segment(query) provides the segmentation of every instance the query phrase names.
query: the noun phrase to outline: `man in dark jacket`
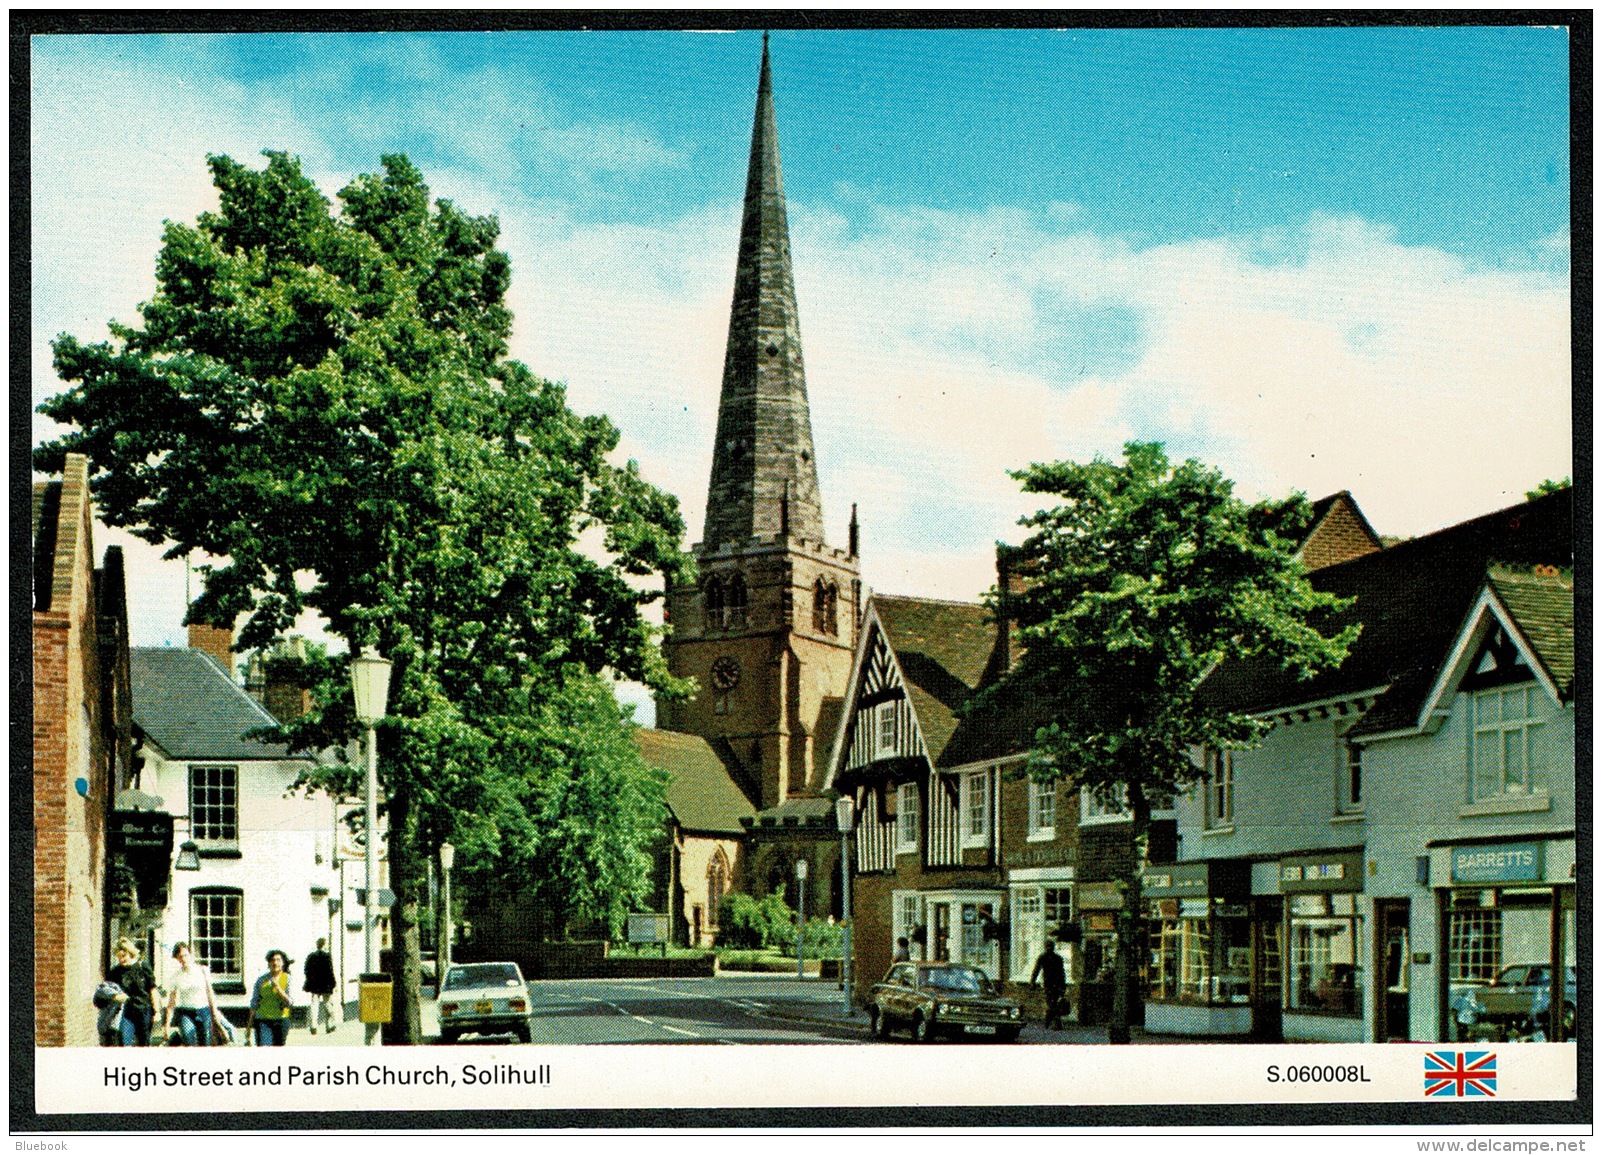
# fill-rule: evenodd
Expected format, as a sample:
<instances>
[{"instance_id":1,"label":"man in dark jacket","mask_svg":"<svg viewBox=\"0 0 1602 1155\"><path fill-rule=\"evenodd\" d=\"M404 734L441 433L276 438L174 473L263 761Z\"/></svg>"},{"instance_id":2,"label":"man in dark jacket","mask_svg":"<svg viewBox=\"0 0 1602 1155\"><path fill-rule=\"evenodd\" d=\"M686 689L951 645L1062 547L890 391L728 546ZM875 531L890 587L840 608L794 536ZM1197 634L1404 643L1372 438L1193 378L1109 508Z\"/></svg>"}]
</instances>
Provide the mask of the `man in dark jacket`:
<instances>
[{"instance_id":1,"label":"man in dark jacket","mask_svg":"<svg viewBox=\"0 0 1602 1155\"><path fill-rule=\"evenodd\" d=\"M316 949L308 955L304 963L303 991L312 996L308 1010L309 1027L312 1034L318 1033L320 1020L326 1023L326 1028L330 1034L340 1025L342 1007L336 998L337 982L331 958L326 949L326 938L317 940Z\"/></svg>"},{"instance_id":2,"label":"man in dark jacket","mask_svg":"<svg viewBox=\"0 0 1602 1155\"><path fill-rule=\"evenodd\" d=\"M1036 960L1030 979L1031 984L1043 979L1046 1006L1045 1025L1050 1029L1060 1029L1063 1011L1063 997L1066 985L1065 967L1062 959L1056 952L1056 941L1048 936L1041 954Z\"/></svg>"}]
</instances>

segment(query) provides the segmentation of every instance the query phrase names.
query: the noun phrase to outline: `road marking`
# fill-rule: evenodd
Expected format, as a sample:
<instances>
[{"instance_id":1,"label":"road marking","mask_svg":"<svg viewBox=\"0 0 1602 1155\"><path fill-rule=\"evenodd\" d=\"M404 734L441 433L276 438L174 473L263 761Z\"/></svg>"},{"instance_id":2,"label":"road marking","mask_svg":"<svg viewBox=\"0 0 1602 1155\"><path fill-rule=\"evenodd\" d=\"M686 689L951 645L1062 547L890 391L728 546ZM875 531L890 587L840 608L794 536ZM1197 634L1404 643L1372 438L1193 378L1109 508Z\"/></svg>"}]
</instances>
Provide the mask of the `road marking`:
<instances>
[{"instance_id":1,"label":"road marking","mask_svg":"<svg viewBox=\"0 0 1602 1155\"><path fill-rule=\"evenodd\" d=\"M656 1022L648 1018L636 1014L608 1000L586 996L585 1001L602 1004L611 1008L623 1015L643 1024L663 1030L696 1038L704 1037L696 1032Z\"/></svg>"}]
</instances>

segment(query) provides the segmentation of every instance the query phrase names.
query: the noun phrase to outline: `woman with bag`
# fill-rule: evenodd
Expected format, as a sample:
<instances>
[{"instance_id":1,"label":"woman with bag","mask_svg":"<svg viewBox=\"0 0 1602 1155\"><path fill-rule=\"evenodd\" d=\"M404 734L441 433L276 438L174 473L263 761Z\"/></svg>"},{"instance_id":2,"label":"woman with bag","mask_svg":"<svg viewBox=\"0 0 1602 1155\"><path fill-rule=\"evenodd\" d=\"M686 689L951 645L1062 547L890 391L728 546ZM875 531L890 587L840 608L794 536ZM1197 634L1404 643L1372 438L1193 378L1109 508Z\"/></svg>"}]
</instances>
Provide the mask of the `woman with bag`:
<instances>
[{"instance_id":1,"label":"woman with bag","mask_svg":"<svg viewBox=\"0 0 1602 1155\"><path fill-rule=\"evenodd\" d=\"M274 949L267 952L268 972L258 978L252 986L248 1027L253 1030L255 1046L282 1046L286 1044L292 1010L289 969L292 960L281 950Z\"/></svg>"},{"instance_id":2,"label":"woman with bag","mask_svg":"<svg viewBox=\"0 0 1602 1155\"><path fill-rule=\"evenodd\" d=\"M214 1028L219 1020L207 966L196 961L187 943L180 942L173 947L172 956L180 964L169 983L170 991L163 1021L163 1034L169 1033L176 1018L180 1038L184 1046L211 1046Z\"/></svg>"},{"instance_id":3,"label":"woman with bag","mask_svg":"<svg viewBox=\"0 0 1602 1155\"><path fill-rule=\"evenodd\" d=\"M140 961L140 951L131 939L124 937L118 940L114 949L115 964L107 974L107 981L122 989L112 1000L121 1007L122 1014L114 1045L146 1047L150 1046L150 1031L154 1015L156 982L150 968Z\"/></svg>"}]
</instances>

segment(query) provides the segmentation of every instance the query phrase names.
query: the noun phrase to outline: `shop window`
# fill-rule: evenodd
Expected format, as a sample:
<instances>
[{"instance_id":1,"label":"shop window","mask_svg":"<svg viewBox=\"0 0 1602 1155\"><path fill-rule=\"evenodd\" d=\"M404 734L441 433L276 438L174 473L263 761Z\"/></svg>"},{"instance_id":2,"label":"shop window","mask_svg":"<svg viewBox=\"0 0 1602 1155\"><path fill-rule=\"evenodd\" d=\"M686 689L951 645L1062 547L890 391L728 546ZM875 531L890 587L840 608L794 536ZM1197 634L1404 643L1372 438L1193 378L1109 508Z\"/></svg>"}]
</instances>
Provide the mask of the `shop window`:
<instances>
[{"instance_id":1,"label":"shop window","mask_svg":"<svg viewBox=\"0 0 1602 1155\"><path fill-rule=\"evenodd\" d=\"M1480 799L1504 795L1536 793L1545 790L1541 721L1536 710L1539 691L1534 682L1481 690L1472 696L1474 725L1472 761L1474 798Z\"/></svg>"},{"instance_id":2,"label":"shop window","mask_svg":"<svg viewBox=\"0 0 1602 1155\"><path fill-rule=\"evenodd\" d=\"M1359 921L1356 915L1356 897L1352 893L1294 895L1289 898L1289 986L1285 1005L1289 1010L1318 1012L1350 1016L1361 1013L1363 972L1359 962Z\"/></svg>"},{"instance_id":3,"label":"shop window","mask_svg":"<svg viewBox=\"0 0 1602 1155\"><path fill-rule=\"evenodd\" d=\"M1490 982L1496 977L1502 955L1501 912L1494 908L1483 908L1453 909L1449 915L1450 981L1456 983Z\"/></svg>"},{"instance_id":4,"label":"shop window","mask_svg":"<svg viewBox=\"0 0 1602 1155\"><path fill-rule=\"evenodd\" d=\"M917 783L904 783L897 788L896 839L896 849L898 853L907 853L916 852L918 848L919 822L919 795Z\"/></svg>"},{"instance_id":5,"label":"shop window","mask_svg":"<svg viewBox=\"0 0 1602 1155\"><path fill-rule=\"evenodd\" d=\"M1233 752L1228 750L1207 750L1206 755L1206 802L1205 821L1208 828L1223 828L1232 826L1234 822L1234 793Z\"/></svg>"},{"instance_id":6,"label":"shop window","mask_svg":"<svg viewBox=\"0 0 1602 1155\"><path fill-rule=\"evenodd\" d=\"M1072 919L1072 892L1070 887L1035 886L1031 887L1015 887L1012 892L1010 912L1011 932L1010 956L1013 980L1023 982L1029 980L1035 960L1040 954L1048 937L1058 938Z\"/></svg>"},{"instance_id":7,"label":"shop window","mask_svg":"<svg viewBox=\"0 0 1602 1155\"><path fill-rule=\"evenodd\" d=\"M1056 781L1044 782L1029 780L1028 838L1033 839L1049 840L1055 836Z\"/></svg>"},{"instance_id":8,"label":"shop window","mask_svg":"<svg viewBox=\"0 0 1602 1155\"><path fill-rule=\"evenodd\" d=\"M911 958L917 960L924 957L923 931L920 896L915 893L899 892L893 896L893 920L892 935L897 944L902 937L908 940Z\"/></svg>"},{"instance_id":9,"label":"shop window","mask_svg":"<svg viewBox=\"0 0 1602 1155\"><path fill-rule=\"evenodd\" d=\"M189 812L191 837L203 848L207 846L238 846L238 768L234 766L191 766L189 772Z\"/></svg>"},{"instance_id":10,"label":"shop window","mask_svg":"<svg viewBox=\"0 0 1602 1155\"><path fill-rule=\"evenodd\" d=\"M216 989L226 992L235 992L244 990L242 892L234 888L206 888L189 892L189 943L196 957L210 972Z\"/></svg>"},{"instance_id":11,"label":"shop window","mask_svg":"<svg viewBox=\"0 0 1602 1155\"><path fill-rule=\"evenodd\" d=\"M988 840L990 825L990 799L989 776L985 771L963 775L961 785L961 801L962 843L965 847L985 845Z\"/></svg>"}]
</instances>

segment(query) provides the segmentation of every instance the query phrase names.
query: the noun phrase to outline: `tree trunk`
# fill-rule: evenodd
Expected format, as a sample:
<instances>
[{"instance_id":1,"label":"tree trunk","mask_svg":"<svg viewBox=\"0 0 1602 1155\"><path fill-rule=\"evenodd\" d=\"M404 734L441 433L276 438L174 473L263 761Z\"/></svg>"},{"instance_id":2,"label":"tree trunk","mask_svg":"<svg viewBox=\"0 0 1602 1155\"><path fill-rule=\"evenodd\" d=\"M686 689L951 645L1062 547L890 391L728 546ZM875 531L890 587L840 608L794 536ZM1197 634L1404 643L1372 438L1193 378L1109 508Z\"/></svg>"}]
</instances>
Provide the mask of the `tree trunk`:
<instances>
[{"instance_id":1,"label":"tree trunk","mask_svg":"<svg viewBox=\"0 0 1602 1155\"><path fill-rule=\"evenodd\" d=\"M418 895L427 886L422 859L417 853L417 822L406 790L400 789L391 794L389 801L389 845L390 883L395 895L395 904L391 911L392 955L399 970L395 980L394 1025L397 1041L405 1045L419 1045L422 1041L421 1010L422 1006Z\"/></svg>"},{"instance_id":2,"label":"tree trunk","mask_svg":"<svg viewBox=\"0 0 1602 1155\"><path fill-rule=\"evenodd\" d=\"M1138 933L1142 911L1142 876L1148 841L1150 807L1138 784L1128 784L1127 799L1132 815L1130 866L1125 881L1122 905L1116 917L1117 934L1114 970L1115 984L1111 1021L1108 1032L1109 1043L1130 1044L1132 1034L1132 1018L1131 991L1139 974Z\"/></svg>"}]
</instances>

